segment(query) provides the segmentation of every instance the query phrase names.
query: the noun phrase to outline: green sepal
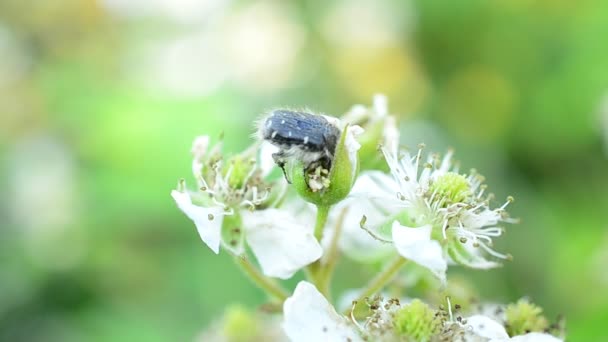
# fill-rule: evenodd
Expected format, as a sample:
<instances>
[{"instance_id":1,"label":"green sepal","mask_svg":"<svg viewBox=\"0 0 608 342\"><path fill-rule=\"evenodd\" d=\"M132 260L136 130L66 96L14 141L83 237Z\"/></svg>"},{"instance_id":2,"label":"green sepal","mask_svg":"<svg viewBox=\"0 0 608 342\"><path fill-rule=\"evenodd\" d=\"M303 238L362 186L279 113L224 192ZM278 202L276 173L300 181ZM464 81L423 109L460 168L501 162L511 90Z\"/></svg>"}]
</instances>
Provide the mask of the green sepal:
<instances>
[{"instance_id":1,"label":"green sepal","mask_svg":"<svg viewBox=\"0 0 608 342\"><path fill-rule=\"evenodd\" d=\"M359 152L360 168L362 170L376 170L389 171L389 169L382 154L378 149L383 142L383 138L385 120L377 120L364 127L365 129L364 133L359 136L358 140L361 145Z\"/></svg>"},{"instance_id":2,"label":"green sepal","mask_svg":"<svg viewBox=\"0 0 608 342\"><path fill-rule=\"evenodd\" d=\"M355 161L350 161L349 152L345 143L349 128L348 126L343 129L338 145L337 145L331 169L328 176L329 182L328 186L318 191L314 191L309 187L307 171L302 163L298 161L292 161L286 164L286 169L287 174L298 194L305 200L318 206L331 206L343 200L350 192L356 179L359 169L357 156Z\"/></svg>"},{"instance_id":3,"label":"green sepal","mask_svg":"<svg viewBox=\"0 0 608 342\"><path fill-rule=\"evenodd\" d=\"M232 215L225 215L222 224L221 236L222 246L230 251L233 255L240 255L244 253L244 243L245 233L243 228L241 215L237 212Z\"/></svg>"}]
</instances>

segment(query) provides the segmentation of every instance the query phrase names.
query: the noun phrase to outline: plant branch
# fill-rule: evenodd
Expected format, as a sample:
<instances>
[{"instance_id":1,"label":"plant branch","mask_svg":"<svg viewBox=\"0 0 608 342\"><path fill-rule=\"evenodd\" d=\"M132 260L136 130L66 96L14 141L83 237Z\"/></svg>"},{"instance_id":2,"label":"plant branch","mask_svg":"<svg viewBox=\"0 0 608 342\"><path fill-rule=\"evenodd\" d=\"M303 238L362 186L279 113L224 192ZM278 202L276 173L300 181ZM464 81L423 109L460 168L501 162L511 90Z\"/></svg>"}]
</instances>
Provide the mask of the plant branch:
<instances>
[{"instance_id":1,"label":"plant branch","mask_svg":"<svg viewBox=\"0 0 608 342\"><path fill-rule=\"evenodd\" d=\"M320 292L325 294L329 301L330 293L330 285L332 278L339 256L338 242L342 232L344 222L348 209L349 208L344 208L341 212L335 227L329 247L325 255L325 257L321 262L322 267L319 273L318 279L319 281Z\"/></svg>"},{"instance_id":2,"label":"plant branch","mask_svg":"<svg viewBox=\"0 0 608 342\"><path fill-rule=\"evenodd\" d=\"M323 236L324 230L329 214L330 206L322 206L318 205L317 208L317 213L314 234L315 237L318 242L321 243ZM320 287L319 277L322 269L321 260L318 260L306 267L305 272L308 280L315 284L316 287L324 294Z\"/></svg>"},{"instance_id":3,"label":"plant branch","mask_svg":"<svg viewBox=\"0 0 608 342\"><path fill-rule=\"evenodd\" d=\"M289 295L286 290L285 290L273 280L265 276L253 265L249 261L245 256L235 256L235 260L236 262L252 282L270 295L283 302Z\"/></svg>"}]
</instances>

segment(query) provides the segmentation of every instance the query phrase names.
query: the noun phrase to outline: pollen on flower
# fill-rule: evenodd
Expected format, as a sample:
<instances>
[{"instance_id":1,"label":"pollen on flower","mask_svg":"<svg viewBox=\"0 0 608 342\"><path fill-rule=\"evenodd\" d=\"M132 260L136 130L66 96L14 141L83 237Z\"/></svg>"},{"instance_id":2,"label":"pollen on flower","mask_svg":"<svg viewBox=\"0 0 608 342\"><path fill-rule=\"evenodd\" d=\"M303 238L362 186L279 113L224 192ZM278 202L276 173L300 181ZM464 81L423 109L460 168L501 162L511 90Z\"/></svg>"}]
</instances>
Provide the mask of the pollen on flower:
<instances>
[{"instance_id":1,"label":"pollen on flower","mask_svg":"<svg viewBox=\"0 0 608 342\"><path fill-rule=\"evenodd\" d=\"M446 199L446 204L463 202L472 194L468 180L462 175L452 172L448 172L440 176L431 184L430 190L435 196Z\"/></svg>"},{"instance_id":2,"label":"pollen on flower","mask_svg":"<svg viewBox=\"0 0 608 342\"><path fill-rule=\"evenodd\" d=\"M508 305L505 312L506 318L506 325L507 331L510 336L520 335L532 332L544 332L549 326L548 320L542 315L542 309L535 305L524 299L520 299L517 303Z\"/></svg>"},{"instance_id":3,"label":"pollen on flower","mask_svg":"<svg viewBox=\"0 0 608 342\"><path fill-rule=\"evenodd\" d=\"M501 259L509 259L508 255L499 253L492 248L492 239L503 234L503 229L497 225L501 222L514 223L518 222L508 217L505 208L513 200L509 198L503 206L491 209L490 204L495 196L486 193L486 187L483 183L485 179L473 168L468 175L459 173L459 167L453 160L454 150L449 150L442 158L439 154L423 153L424 145L419 145L418 153L414 154L406 150L399 156L385 149L382 150L394 179L397 183L400 203L396 206L402 207L433 226L432 239L441 240L447 247L447 251L453 261L467 267L488 269L500 265L485 256L490 256Z\"/></svg>"},{"instance_id":4,"label":"pollen on flower","mask_svg":"<svg viewBox=\"0 0 608 342\"><path fill-rule=\"evenodd\" d=\"M406 306L396 312L393 323L394 323L394 328L398 335L414 341L429 341L433 335L437 334L441 327L441 322L433 309L421 301L416 299Z\"/></svg>"},{"instance_id":5,"label":"pollen on flower","mask_svg":"<svg viewBox=\"0 0 608 342\"><path fill-rule=\"evenodd\" d=\"M313 192L317 192L327 188L330 186L329 171L320 166L319 166L311 172L307 172L308 182L308 186Z\"/></svg>"}]
</instances>

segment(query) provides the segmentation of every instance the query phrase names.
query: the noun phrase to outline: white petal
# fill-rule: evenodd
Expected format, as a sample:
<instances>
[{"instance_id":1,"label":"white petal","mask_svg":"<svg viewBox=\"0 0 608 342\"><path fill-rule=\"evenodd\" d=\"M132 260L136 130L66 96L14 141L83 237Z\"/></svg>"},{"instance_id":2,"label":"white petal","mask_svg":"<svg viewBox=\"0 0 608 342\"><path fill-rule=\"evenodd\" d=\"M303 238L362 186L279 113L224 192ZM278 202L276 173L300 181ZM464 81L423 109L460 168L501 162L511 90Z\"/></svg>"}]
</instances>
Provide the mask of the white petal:
<instances>
[{"instance_id":1,"label":"white petal","mask_svg":"<svg viewBox=\"0 0 608 342\"><path fill-rule=\"evenodd\" d=\"M516 342L562 342L562 340L549 334L543 333L534 332L523 335L516 336L510 339L509 341Z\"/></svg>"},{"instance_id":2,"label":"white petal","mask_svg":"<svg viewBox=\"0 0 608 342\"><path fill-rule=\"evenodd\" d=\"M368 110L365 106L360 104L357 104L352 106L350 110L340 118L340 121L350 123L358 123L362 121L367 120L369 116L368 114Z\"/></svg>"},{"instance_id":3,"label":"white petal","mask_svg":"<svg viewBox=\"0 0 608 342\"><path fill-rule=\"evenodd\" d=\"M357 152L361 147L360 143L356 139L356 137L364 133L364 129L357 125L348 126L348 131L345 140L345 146L348 152L349 158L352 165L357 165ZM353 170L356 170L356 167L353 167Z\"/></svg>"},{"instance_id":4,"label":"white petal","mask_svg":"<svg viewBox=\"0 0 608 342\"><path fill-rule=\"evenodd\" d=\"M363 198L375 198L384 200L387 198L392 198L395 200L390 204L399 203L397 198L398 186L393 177L381 171L365 171L360 174L353 187L349 196L355 197L359 196Z\"/></svg>"},{"instance_id":5,"label":"white petal","mask_svg":"<svg viewBox=\"0 0 608 342\"><path fill-rule=\"evenodd\" d=\"M173 190L171 194L177 205L194 223L200 236L203 241L214 253L218 254L220 245L221 235L221 229L223 218L226 214L223 207L219 206L211 207L207 208L194 205L188 193Z\"/></svg>"},{"instance_id":6,"label":"white petal","mask_svg":"<svg viewBox=\"0 0 608 342\"><path fill-rule=\"evenodd\" d=\"M388 115L388 99L386 95L382 94L375 94L373 97L373 107L375 112L378 117L384 117Z\"/></svg>"},{"instance_id":7,"label":"white petal","mask_svg":"<svg viewBox=\"0 0 608 342\"><path fill-rule=\"evenodd\" d=\"M360 223L363 215L367 217L366 227L374 227L379 225L379 218L385 217L381 212L369 205L370 203L366 201L359 201L356 199L348 199L344 205L336 206L335 212L339 214L343 209L345 205L349 205L343 223L342 234L338 242L340 249L349 257L360 262L367 263L373 263L395 252L390 243L386 243L379 241L373 237L361 227ZM326 236L331 237L330 231L333 232L333 229L329 229ZM336 224L334 220L330 220L331 224Z\"/></svg>"},{"instance_id":8,"label":"white petal","mask_svg":"<svg viewBox=\"0 0 608 342\"><path fill-rule=\"evenodd\" d=\"M397 198L395 192L396 184L391 176L378 171L363 172L358 178L348 198L338 204L332 210L328 227L328 233L324 235L324 243L331 238L332 230L345 209L346 213L343 221L342 233L339 243L340 249L349 257L360 262L373 263L395 251L390 244L380 242L360 227L361 218L365 215L366 219L366 227L378 235L387 239L390 237L382 235L378 228L387 223L387 218L403 209L402 204Z\"/></svg>"},{"instance_id":9,"label":"white petal","mask_svg":"<svg viewBox=\"0 0 608 342\"><path fill-rule=\"evenodd\" d=\"M479 269L489 269L498 267L502 264L486 259L484 255L481 247L474 247L472 240L468 240L467 242L463 243L458 240L458 238L452 238L448 240L448 252L451 260L452 260L457 264L463 265L470 268Z\"/></svg>"},{"instance_id":10,"label":"white petal","mask_svg":"<svg viewBox=\"0 0 608 342\"><path fill-rule=\"evenodd\" d=\"M501 216L499 212L495 210L484 209L484 210L478 213L471 210L463 211L460 218L462 225L468 229L473 229L497 225L500 220L501 220Z\"/></svg>"},{"instance_id":11,"label":"white petal","mask_svg":"<svg viewBox=\"0 0 608 342\"><path fill-rule=\"evenodd\" d=\"M259 165L262 173L262 177L267 176L271 172L275 165L274 158L271 156L275 153L279 151L279 148L264 140L260 146L259 152L259 156L260 160Z\"/></svg>"},{"instance_id":12,"label":"white petal","mask_svg":"<svg viewBox=\"0 0 608 342\"><path fill-rule=\"evenodd\" d=\"M263 273L268 276L284 279L290 278L293 274L303 267L319 259L322 254L322 248L312 233L313 225L304 225L295 219L288 211L276 209L266 209L266 210L242 213L243 223L246 233L246 239L261 266Z\"/></svg>"},{"instance_id":13,"label":"white petal","mask_svg":"<svg viewBox=\"0 0 608 342\"><path fill-rule=\"evenodd\" d=\"M411 260L422 266L427 268L433 272L444 284L446 279L447 262L443 255L442 246L436 241L431 239L431 234L432 226L428 225L414 228L403 226L396 221L392 225L392 232L393 242L399 254L406 258Z\"/></svg>"},{"instance_id":14,"label":"white petal","mask_svg":"<svg viewBox=\"0 0 608 342\"><path fill-rule=\"evenodd\" d=\"M345 318L339 315L335 310L313 285L307 282L303 281L297 285L293 295L286 300L283 307L284 314L283 329L291 341L296 342L324 341L332 342L353 341L351 342L363 341L353 326L349 325Z\"/></svg>"},{"instance_id":15,"label":"white petal","mask_svg":"<svg viewBox=\"0 0 608 342\"><path fill-rule=\"evenodd\" d=\"M203 167L203 160L207 152L209 144L209 136L199 136L194 139L191 150L193 156L192 165L192 171L194 176L198 183L199 187L205 186L204 182L201 178L201 171Z\"/></svg>"},{"instance_id":16,"label":"white petal","mask_svg":"<svg viewBox=\"0 0 608 342\"><path fill-rule=\"evenodd\" d=\"M191 153L192 153L195 160L202 160L206 154L209 146L209 142L210 140L209 136L205 135L204 136L200 136L196 137L192 144Z\"/></svg>"},{"instance_id":17,"label":"white petal","mask_svg":"<svg viewBox=\"0 0 608 342\"><path fill-rule=\"evenodd\" d=\"M400 139L400 133L396 123L395 116L387 116L385 120L384 128L383 133L384 138L383 143L388 152L394 155L397 155L399 147Z\"/></svg>"},{"instance_id":18,"label":"white petal","mask_svg":"<svg viewBox=\"0 0 608 342\"><path fill-rule=\"evenodd\" d=\"M492 319L488 317L481 315L475 315L467 318L467 325L473 329L473 333L481 337L492 339L505 340L509 338L509 337L503 325Z\"/></svg>"}]
</instances>

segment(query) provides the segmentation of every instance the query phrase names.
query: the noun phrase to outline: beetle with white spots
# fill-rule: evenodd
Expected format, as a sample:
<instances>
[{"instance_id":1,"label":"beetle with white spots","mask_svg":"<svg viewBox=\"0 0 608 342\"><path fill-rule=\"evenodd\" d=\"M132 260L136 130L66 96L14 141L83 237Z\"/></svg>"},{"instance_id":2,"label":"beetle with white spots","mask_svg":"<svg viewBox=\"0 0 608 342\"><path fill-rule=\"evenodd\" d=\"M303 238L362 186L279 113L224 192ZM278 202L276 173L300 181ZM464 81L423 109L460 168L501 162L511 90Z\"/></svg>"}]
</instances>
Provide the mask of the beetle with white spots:
<instances>
[{"instance_id":1,"label":"beetle with white spots","mask_svg":"<svg viewBox=\"0 0 608 342\"><path fill-rule=\"evenodd\" d=\"M278 109L270 111L259 123L258 130L259 138L269 142L280 149L272 155L276 164L283 168L288 160L296 160L302 162L306 171L310 171L320 167L329 171L333 162L335 150L341 134L341 130L325 116L302 111L297 111L285 109Z\"/></svg>"}]
</instances>

